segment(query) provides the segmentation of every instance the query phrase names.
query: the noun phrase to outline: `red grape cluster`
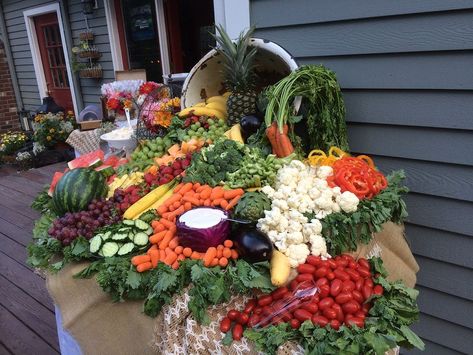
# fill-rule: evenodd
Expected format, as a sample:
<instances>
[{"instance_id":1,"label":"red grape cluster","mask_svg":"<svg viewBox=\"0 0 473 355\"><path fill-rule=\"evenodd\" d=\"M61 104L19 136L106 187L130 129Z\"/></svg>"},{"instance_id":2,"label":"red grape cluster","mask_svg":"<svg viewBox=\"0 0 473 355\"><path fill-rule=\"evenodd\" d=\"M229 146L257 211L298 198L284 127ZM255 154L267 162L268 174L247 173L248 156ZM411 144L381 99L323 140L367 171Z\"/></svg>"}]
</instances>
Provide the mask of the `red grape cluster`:
<instances>
[{"instance_id":1,"label":"red grape cluster","mask_svg":"<svg viewBox=\"0 0 473 355\"><path fill-rule=\"evenodd\" d=\"M192 153L187 153L185 157L176 159L172 164L168 165L162 165L160 166L156 175L149 173L144 174L144 179L148 186L158 186L163 185L170 182L177 176L183 173L184 171L191 163Z\"/></svg>"},{"instance_id":2,"label":"red grape cluster","mask_svg":"<svg viewBox=\"0 0 473 355\"><path fill-rule=\"evenodd\" d=\"M53 221L52 226L48 229L48 234L54 238L58 239L64 246L70 245L72 241L80 236L82 236L88 239L92 238L96 229L108 225L119 222L121 219L121 214L117 212L114 201L102 198L98 200L92 200L87 209L88 210L71 213L69 212Z\"/></svg>"},{"instance_id":3,"label":"red grape cluster","mask_svg":"<svg viewBox=\"0 0 473 355\"><path fill-rule=\"evenodd\" d=\"M113 196L110 200L115 204L117 209L123 214L127 209L150 191L150 187L144 187L140 184L141 185L132 185L125 189L116 189Z\"/></svg>"}]
</instances>

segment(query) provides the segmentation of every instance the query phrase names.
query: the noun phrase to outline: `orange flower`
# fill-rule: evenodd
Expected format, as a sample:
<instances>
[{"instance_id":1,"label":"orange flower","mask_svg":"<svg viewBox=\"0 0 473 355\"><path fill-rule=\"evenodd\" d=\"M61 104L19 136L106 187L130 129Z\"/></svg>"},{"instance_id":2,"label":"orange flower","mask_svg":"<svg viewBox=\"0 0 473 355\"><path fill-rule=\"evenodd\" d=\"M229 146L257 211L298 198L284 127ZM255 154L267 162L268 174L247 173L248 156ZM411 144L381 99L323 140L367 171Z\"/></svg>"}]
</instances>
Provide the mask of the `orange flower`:
<instances>
[{"instance_id":1,"label":"orange flower","mask_svg":"<svg viewBox=\"0 0 473 355\"><path fill-rule=\"evenodd\" d=\"M131 109L133 106L133 104L131 100L125 100L123 105L125 109L126 108Z\"/></svg>"},{"instance_id":2,"label":"orange flower","mask_svg":"<svg viewBox=\"0 0 473 355\"><path fill-rule=\"evenodd\" d=\"M165 111L157 111L159 112L155 112L154 119L154 123L161 126L166 127L166 128L170 126L171 122L172 116L171 112Z\"/></svg>"}]
</instances>

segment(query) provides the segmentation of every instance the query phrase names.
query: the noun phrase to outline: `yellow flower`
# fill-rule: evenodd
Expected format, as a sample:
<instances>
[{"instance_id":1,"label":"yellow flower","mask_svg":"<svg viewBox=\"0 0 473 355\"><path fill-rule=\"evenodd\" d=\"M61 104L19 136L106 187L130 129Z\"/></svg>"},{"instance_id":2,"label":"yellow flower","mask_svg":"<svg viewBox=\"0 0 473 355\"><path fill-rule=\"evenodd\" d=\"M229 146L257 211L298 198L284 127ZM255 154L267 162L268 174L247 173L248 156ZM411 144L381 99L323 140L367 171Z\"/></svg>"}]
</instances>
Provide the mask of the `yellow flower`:
<instances>
[{"instance_id":1,"label":"yellow flower","mask_svg":"<svg viewBox=\"0 0 473 355\"><path fill-rule=\"evenodd\" d=\"M51 142L52 138L51 136L47 136L46 138L49 142L50 140Z\"/></svg>"}]
</instances>

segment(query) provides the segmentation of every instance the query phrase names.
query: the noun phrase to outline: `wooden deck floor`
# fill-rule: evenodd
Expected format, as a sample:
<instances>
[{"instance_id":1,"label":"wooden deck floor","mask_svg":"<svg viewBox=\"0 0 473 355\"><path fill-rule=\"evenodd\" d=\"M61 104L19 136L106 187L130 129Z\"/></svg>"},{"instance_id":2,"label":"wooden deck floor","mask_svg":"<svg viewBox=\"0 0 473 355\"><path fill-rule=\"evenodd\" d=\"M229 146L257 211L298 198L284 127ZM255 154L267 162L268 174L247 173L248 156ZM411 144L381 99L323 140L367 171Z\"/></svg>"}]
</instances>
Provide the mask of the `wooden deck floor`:
<instances>
[{"instance_id":1,"label":"wooden deck floor","mask_svg":"<svg viewBox=\"0 0 473 355\"><path fill-rule=\"evenodd\" d=\"M54 307L45 286L45 280L26 265L27 252L25 247L31 239L34 221L40 215L29 207L34 197L50 180L54 171L64 169L64 163L18 173L10 167L0 167L0 354L59 354L59 347L55 320Z\"/></svg>"}]
</instances>

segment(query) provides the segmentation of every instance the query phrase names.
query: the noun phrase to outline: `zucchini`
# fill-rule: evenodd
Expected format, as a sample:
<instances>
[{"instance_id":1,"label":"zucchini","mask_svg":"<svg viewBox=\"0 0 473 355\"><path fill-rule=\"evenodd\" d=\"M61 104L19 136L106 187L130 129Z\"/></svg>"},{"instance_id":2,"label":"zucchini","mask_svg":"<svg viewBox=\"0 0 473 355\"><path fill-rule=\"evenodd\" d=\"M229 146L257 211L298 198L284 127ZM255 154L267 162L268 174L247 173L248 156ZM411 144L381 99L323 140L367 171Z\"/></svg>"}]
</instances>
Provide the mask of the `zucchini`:
<instances>
[{"instance_id":1,"label":"zucchini","mask_svg":"<svg viewBox=\"0 0 473 355\"><path fill-rule=\"evenodd\" d=\"M134 221L136 227L139 229L144 231L148 229L150 226L149 224L141 220L138 219Z\"/></svg>"},{"instance_id":2,"label":"zucchini","mask_svg":"<svg viewBox=\"0 0 473 355\"><path fill-rule=\"evenodd\" d=\"M102 244L102 235L100 234L98 234L95 236L89 241L90 245L90 252L93 253L97 253L99 250Z\"/></svg>"},{"instance_id":3,"label":"zucchini","mask_svg":"<svg viewBox=\"0 0 473 355\"><path fill-rule=\"evenodd\" d=\"M138 245L139 246L143 246L148 244L148 239L149 241L148 235L142 232L138 232L134 237L134 244Z\"/></svg>"},{"instance_id":4,"label":"zucchini","mask_svg":"<svg viewBox=\"0 0 473 355\"><path fill-rule=\"evenodd\" d=\"M133 226L135 225L135 221L131 220L129 220L125 219L124 221L123 219L123 224L127 226Z\"/></svg>"},{"instance_id":5,"label":"zucchini","mask_svg":"<svg viewBox=\"0 0 473 355\"><path fill-rule=\"evenodd\" d=\"M150 227L144 232L149 236L153 234L153 229L154 228Z\"/></svg>"},{"instance_id":6,"label":"zucchini","mask_svg":"<svg viewBox=\"0 0 473 355\"><path fill-rule=\"evenodd\" d=\"M128 242L130 243L123 244L118 251L118 255L124 255L129 254L133 250L135 246L134 243Z\"/></svg>"},{"instance_id":7,"label":"zucchini","mask_svg":"<svg viewBox=\"0 0 473 355\"><path fill-rule=\"evenodd\" d=\"M110 238L112 234L112 232L111 231L107 231L107 232L103 234L102 238L104 241Z\"/></svg>"},{"instance_id":8,"label":"zucchini","mask_svg":"<svg viewBox=\"0 0 473 355\"><path fill-rule=\"evenodd\" d=\"M103 246L101 250L105 258L106 257L111 257L115 255L118 251L119 250L119 246L117 243L113 242L106 242Z\"/></svg>"},{"instance_id":9,"label":"zucchini","mask_svg":"<svg viewBox=\"0 0 473 355\"><path fill-rule=\"evenodd\" d=\"M127 238L128 236L128 234L126 233L117 233L112 236L112 240L122 240Z\"/></svg>"}]
</instances>

